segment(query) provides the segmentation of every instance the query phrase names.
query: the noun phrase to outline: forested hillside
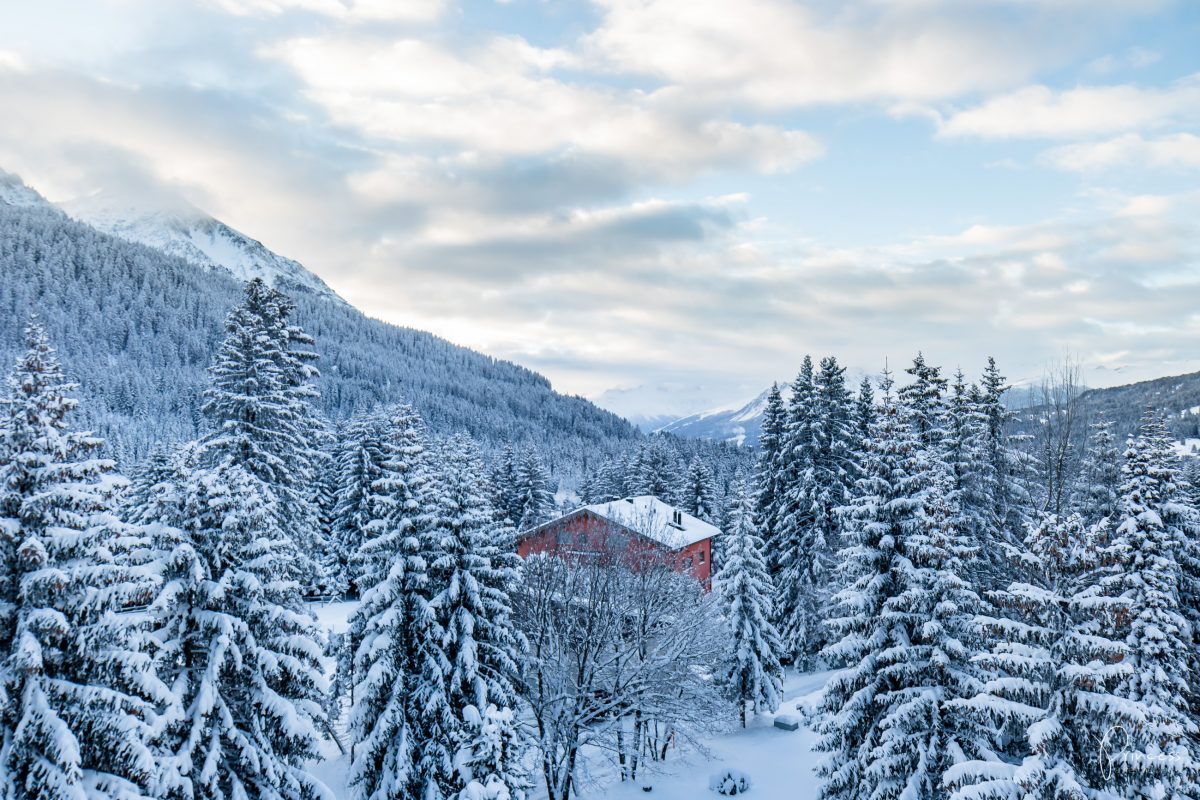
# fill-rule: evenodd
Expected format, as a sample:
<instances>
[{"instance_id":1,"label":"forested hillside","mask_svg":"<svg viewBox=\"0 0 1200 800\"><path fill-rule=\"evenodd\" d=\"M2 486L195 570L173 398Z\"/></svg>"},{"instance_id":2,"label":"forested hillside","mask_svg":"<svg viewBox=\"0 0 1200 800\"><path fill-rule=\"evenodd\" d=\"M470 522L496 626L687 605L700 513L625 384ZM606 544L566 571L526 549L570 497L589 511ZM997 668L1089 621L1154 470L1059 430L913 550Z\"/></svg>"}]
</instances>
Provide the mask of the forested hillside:
<instances>
[{"instance_id":1,"label":"forested hillside","mask_svg":"<svg viewBox=\"0 0 1200 800\"><path fill-rule=\"evenodd\" d=\"M23 349L22 332L30 313L36 309L87 399L84 422L108 440L111 453L121 462L140 462L155 443L185 440L198 436L200 391L227 312L240 300L241 282L222 272L202 269L179 258L102 233L67 216L26 189L0 193L0 358L7 364ZM318 341L320 409L335 422L357 411L401 399L413 403L434 433L467 432L490 449L506 442L535 444L556 472L574 473L586 453L608 450L638 435L629 423L583 399L557 394L543 376L514 364L458 347L433 335L371 319L346 304L297 291L296 321Z\"/></svg>"}]
</instances>

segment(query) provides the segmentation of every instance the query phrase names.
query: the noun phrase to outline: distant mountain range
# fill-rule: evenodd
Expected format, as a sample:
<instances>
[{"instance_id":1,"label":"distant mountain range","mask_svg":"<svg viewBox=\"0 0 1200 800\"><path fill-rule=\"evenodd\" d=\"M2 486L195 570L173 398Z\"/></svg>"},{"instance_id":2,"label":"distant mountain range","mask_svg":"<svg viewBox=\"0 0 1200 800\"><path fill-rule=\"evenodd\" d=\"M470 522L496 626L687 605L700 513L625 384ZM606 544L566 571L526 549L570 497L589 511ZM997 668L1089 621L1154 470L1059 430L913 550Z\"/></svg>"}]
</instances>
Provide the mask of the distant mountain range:
<instances>
[{"instance_id":1,"label":"distant mountain range","mask_svg":"<svg viewBox=\"0 0 1200 800\"><path fill-rule=\"evenodd\" d=\"M151 447L196 436L201 424L199 407L210 361L222 335L224 318L240 298L244 279L260 276L296 299L295 321L315 337L319 354L321 408L335 422L360 409L401 399L414 404L434 433L467 432L491 449L512 442L538 445L558 476L580 474L585 459L603 457L639 435L632 424L582 398L556 393L546 378L521 366L459 347L429 333L371 319L343 301L326 284L295 261L273 253L257 241L192 207L142 208L99 195L59 208L9 173L0 173L0 370L22 350L25 321L35 311L45 323L71 377L81 384L83 423L107 439L111 453L128 465L145 457Z\"/></svg>"},{"instance_id":2,"label":"distant mountain range","mask_svg":"<svg viewBox=\"0 0 1200 800\"><path fill-rule=\"evenodd\" d=\"M769 390L767 389L748 402L730 407L720 408L681 417L658 427L658 431L688 438L699 438L732 443L740 445L756 446L760 436ZM787 397L789 390L788 384L781 384L781 389Z\"/></svg>"},{"instance_id":3,"label":"distant mountain range","mask_svg":"<svg viewBox=\"0 0 1200 800\"><path fill-rule=\"evenodd\" d=\"M1166 377L1115 387L1086 390L1078 397L1089 418L1101 413L1113 423L1115 433L1122 438L1133 431L1147 408L1153 408L1164 416L1177 439L1182 442L1200 438L1200 372ZM680 417L670 422L659 425L657 430L688 438L698 438L749 446L758 446L769 388L749 402ZM1036 395L1027 389L1011 398L1028 424L1037 417ZM787 398L788 384L781 384L781 389Z\"/></svg>"}]
</instances>

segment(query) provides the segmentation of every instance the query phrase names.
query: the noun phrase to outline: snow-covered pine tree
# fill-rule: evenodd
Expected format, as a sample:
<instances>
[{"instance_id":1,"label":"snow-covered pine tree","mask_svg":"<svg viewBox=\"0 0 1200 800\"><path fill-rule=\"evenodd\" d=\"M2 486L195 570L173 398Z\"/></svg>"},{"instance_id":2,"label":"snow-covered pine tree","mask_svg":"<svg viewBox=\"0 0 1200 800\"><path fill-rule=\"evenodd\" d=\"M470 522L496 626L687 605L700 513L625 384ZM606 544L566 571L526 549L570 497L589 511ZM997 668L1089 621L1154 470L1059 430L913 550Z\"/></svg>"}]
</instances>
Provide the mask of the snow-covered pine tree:
<instances>
[{"instance_id":1,"label":"snow-covered pine tree","mask_svg":"<svg viewBox=\"0 0 1200 800\"><path fill-rule=\"evenodd\" d=\"M355 560L361 565L362 601L351 620L351 638L355 645L353 694L349 728L353 744L349 783L354 800L406 800L444 797L437 775L423 770L421 760L428 757L432 744L447 748L447 742L430 742L429 718L441 721L450 716L446 695L446 676L450 668L442 648L444 633L430 604L431 591L427 572L432 555L428 548L433 517L429 508L428 485L430 468L419 418L412 412L406 415L392 413L390 479L377 487L390 498L385 524L368 526Z\"/></svg>"},{"instance_id":2,"label":"snow-covered pine tree","mask_svg":"<svg viewBox=\"0 0 1200 800\"><path fill-rule=\"evenodd\" d=\"M1104 517L1115 518L1119 507L1119 492L1121 484L1121 453L1112 434L1110 422L1101 414L1092 425L1087 449L1071 500L1072 509L1081 515L1087 523L1093 523Z\"/></svg>"},{"instance_id":3,"label":"snow-covered pine tree","mask_svg":"<svg viewBox=\"0 0 1200 800\"><path fill-rule=\"evenodd\" d=\"M843 589L834 597L840 614L826 623L839 640L827 647L826 658L847 668L830 679L823 701L818 749L830 754L818 770L825 779L821 798L944 798L942 773L986 744L984 732L963 712L952 709L949 701L975 695L981 686L971 660L977 633L973 621L979 598L958 576L969 549L955 528L945 500L944 474L921 446L907 408L891 399L891 377L885 373L882 402L853 498L844 511L847 546L841 553Z\"/></svg>"},{"instance_id":4,"label":"snow-covered pine tree","mask_svg":"<svg viewBox=\"0 0 1200 800\"><path fill-rule=\"evenodd\" d=\"M854 407L854 427L856 434L856 445L854 449L856 453L861 451L870 436L871 427L875 416L875 405L874 388L870 377L864 376L860 384Z\"/></svg>"},{"instance_id":5,"label":"snow-covered pine tree","mask_svg":"<svg viewBox=\"0 0 1200 800\"><path fill-rule=\"evenodd\" d=\"M67 419L78 403L69 396L78 387L66 381L42 326L34 319L26 329L27 350L10 373L0 421L0 546L5 564L0 588L0 795L17 800L133 799L148 796L155 774L155 761L146 741L159 703L165 702L166 691L153 673L143 614L127 613L154 593L152 577L133 567L128 550L144 547L139 529L121 524L111 513L112 462L94 456L101 442L88 434L68 430Z\"/></svg>"},{"instance_id":6,"label":"snow-covered pine tree","mask_svg":"<svg viewBox=\"0 0 1200 800\"><path fill-rule=\"evenodd\" d=\"M716 485L712 471L707 462L697 454L692 459L684 476L679 492L680 508L690 514L709 523L717 524L719 514Z\"/></svg>"},{"instance_id":7,"label":"snow-covered pine tree","mask_svg":"<svg viewBox=\"0 0 1200 800\"><path fill-rule=\"evenodd\" d=\"M514 685L521 639L514 628L509 597L517 578L518 563L511 529L497 526L495 513L488 498L483 466L474 442L460 434L440 444L429 494L432 529L428 532L430 559L428 570L431 606L443 634L442 645L448 669L445 676L446 705L422 716L428 738L421 768L440 785L443 797L452 797L464 789L461 776L454 768L452 742L462 740L465 708L494 706L502 713L517 706ZM505 751L506 763L491 765L487 770L497 775L520 776L521 752Z\"/></svg>"},{"instance_id":8,"label":"snow-covered pine tree","mask_svg":"<svg viewBox=\"0 0 1200 800\"><path fill-rule=\"evenodd\" d=\"M1006 616L981 616L978 621L994 644L976 659L991 677L980 694L956 703L994 731L995 748L981 758L957 764L947 772L946 781L960 800L1002 800L1015 797L1054 800L1087 800L1109 787L1113 755L1124 745L1124 732L1137 725L1140 708L1111 694L1125 672L1126 645L1105 636L1103 621L1115 604L1098 591L1103 572L1102 556L1110 533L1107 519L1088 527L1079 515L1061 519L1048 515L1029 532L1017 569L1028 578L992 594L993 602Z\"/></svg>"},{"instance_id":9,"label":"snow-covered pine tree","mask_svg":"<svg viewBox=\"0 0 1200 800\"><path fill-rule=\"evenodd\" d=\"M179 483L163 495L163 525L156 527L164 584L152 607L161 648L158 671L172 691L158 745L163 768L157 796L174 800L223 800L236 797L267 800L327 797L327 789L305 771L304 762L318 756L319 729L323 727L321 647L315 621L301 603L299 586L290 576L296 556L294 543L278 529L274 495L262 481L231 460L191 466L185 450Z\"/></svg>"},{"instance_id":10,"label":"snow-covered pine tree","mask_svg":"<svg viewBox=\"0 0 1200 800\"><path fill-rule=\"evenodd\" d=\"M374 410L357 414L345 424L337 449L337 473L330 548L339 555L338 576L347 594L357 598L363 588L359 581L360 567L354 558L369 537L368 527L382 517L384 501L379 496L379 483L385 476L386 445L389 429L388 414Z\"/></svg>"},{"instance_id":11,"label":"snow-covered pine tree","mask_svg":"<svg viewBox=\"0 0 1200 800\"><path fill-rule=\"evenodd\" d=\"M130 523L152 522L158 519L150 513L156 499L158 485L173 476L173 462L174 454L169 447L161 446L155 448L147 458L134 472L127 488L120 497L120 516Z\"/></svg>"},{"instance_id":12,"label":"snow-covered pine tree","mask_svg":"<svg viewBox=\"0 0 1200 800\"><path fill-rule=\"evenodd\" d=\"M909 416L919 443L932 451L940 446L947 380L941 376L941 368L927 364L922 353L918 353L911 366L904 371L912 377L912 382L899 389L899 400L909 408Z\"/></svg>"},{"instance_id":13,"label":"snow-covered pine tree","mask_svg":"<svg viewBox=\"0 0 1200 800\"><path fill-rule=\"evenodd\" d=\"M1143 706L1139 724L1130 730L1128 744L1114 760L1113 787L1137 796L1162 797L1194 797L1198 764L1194 749L1199 728L1188 707L1197 683L1190 671L1195 656L1192 634L1181 600L1186 589L1181 561L1189 541L1178 515L1175 478L1176 460L1168 431L1154 410L1149 409L1125 454L1117 524L1105 556L1113 571L1101 581L1106 595L1119 601L1111 636L1126 644L1125 673L1113 692L1120 698Z\"/></svg>"},{"instance_id":14,"label":"snow-covered pine tree","mask_svg":"<svg viewBox=\"0 0 1200 800\"><path fill-rule=\"evenodd\" d=\"M512 444L506 444L501 453L491 473L491 478L493 505L511 524L515 525L520 514L516 510L517 504L515 490L517 483L517 454Z\"/></svg>"},{"instance_id":15,"label":"snow-covered pine tree","mask_svg":"<svg viewBox=\"0 0 1200 800\"><path fill-rule=\"evenodd\" d=\"M961 370L957 370L943 405L942 416L938 423L941 434L938 452L932 454L944 466L947 476L947 501L953 510L957 530L974 548L977 556L967 566L972 580L980 578L992 562L1002 561L1007 554L985 552L996 538L996 522L983 478L987 474L983 449L984 432L983 419L977 412L972 393Z\"/></svg>"},{"instance_id":16,"label":"snow-covered pine tree","mask_svg":"<svg viewBox=\"0 0 1200 800\"><path fill-rule=\"evenodd\" d=\"M322 575L325 581L323 596L330 599L344 598L347 593L349 554L344 551L337 535L337 522L335 514L338 497L338 488L340 445L344 437L345 425L339 422L321 454L316 475L315 501L320 534L324 549L320 556Z\"/></svg>"},{"instance_id":17,"label":"snow-covered pine tree","mask_svg":"<svg viewBox=\"0 0 1200 800\"><path fill-rule=\"evenodd\" d=\"M510 489L512 504L508 523L519 531L534 527L550 519L554 509L554 493L551 488L550 477L537 452L531 447L525 449L516 463Z\"/></svg>"},{"instance_id":18,"label":"snow-covered pine tree","mask_svg":"<svg viewBox=\"0 0 1200 800\"><path fill-rule=\"evenodd\" d=\"M470 704L463 711L463 725L459 732L460 745L454 761L464 788L457 794L457 800L516 800L524 795L523 790L528 784L528 779L519 764L513 765L513 754L522 752L525 746L515 711L510 708L500 709L491 704L481 712ZM502 770L515 765L520 771L508 774Z\"/></svg>"},{"instance_id":19,"label":"snow-covered pine tree","mask_svg":"<svg viewBox=\"0 0 1200 800\"><path fill-rule=\"evenodd\" d=\"M720 598L721 610L732 635L728 668L723 678L739 705L742 727L746 725L746 703L750 704L755 712L776 711L782 700L783 672L778 659L782 644L772 622L775 591L767 567L762 539L758 536L754 520L754 499L740 479L732 486L728 526L724 536L724 557L714 580L714 588Z\"/></svg>"},{"instance_id":20,"label":"snow-covered pine tree","mask_svg":"<svg viewBox=\"0 0 1200 800\"><path fill-rule=\"evenodd\" d=\"M212 380L201 409L211 429L201 440L209 464L226 460L239 465L270 488L279 501L274 511L279 528L296 540L298 557L290 567L307 591L317 592L324 583L319 560L327 545L322 541L314 488L320 448L327 437L325 424L312 404L318 394L313 382L317 375L311 337L288 321L295 307L291 300L257 278L246 283L244 301L231 312L226 321L226 335L210 368Z\"/></svg>"},{"instance_id":21,"label":"snow-covered pine tree","mask_svg":"<svg viewBox=\"0 0 1200 800\"><path fill-rule=\"evenodd\" d=\"M780 467L781 457L780 453L785 441L786 425L786 409L777 383L772 385L765 405L756 472L756 519L769 553L775 550L775 535L778 528L778 518L783 490L783 472ZM768 563L773 575L778 564Z\"/></svg>"},{"instance_id":22,"label":"snow-covered pine tree","mask_svg":"<svg viewBox=\"0 0 1200 800\"><path fill-rule=\"evenodd\" d=\"M983 545L983 555L1019 552L1033 518L1033 503L1028 481L1034 469L1031 457L1016 446L1008 431L1008 425L1015 414L1005 406L1004 396L1010 388L993 359L989 357L978 385L972 387L972 399L982 427L982 460L978 468L981 497L996 539ZM985 587L1003 587L1009 582L1000 562L995 563Z\"/></svg>"},{"instance_id":23,"label":"snow-covered pine tree","mask_svg":"<svg viewBox=\"0 0 1200 800\"><path fill-rule=\"evenodd\" d=\"M631 495L653 495L666 502L673 502L676 488L679 484L679 467L677 454L667 443L663 435L654 435L638 450L628 475L628 488Z\"/></svg>"},{"instance_id":24,"label":"snow-covered pine tree","mask_svg":"<svg viewBox=\"0 0 1200 800\"><path fill-rule=\"evenodd\" d=\"M776 514L775 542L771 553L775 566L775 580L780 599L776 607L777 625L785 648L782 656L803 668L807 668L812 645L820 640L821 615L818 604L818 589L825 582L829 555L826 543L820 537L821 531L813 526L813 459L816 446L814 439L816 415L813 363L809 356L805 356L801 369L792 386L792 395L788 404L783 442L776 467L782 490Z\"/></svg>"}]
</instances>

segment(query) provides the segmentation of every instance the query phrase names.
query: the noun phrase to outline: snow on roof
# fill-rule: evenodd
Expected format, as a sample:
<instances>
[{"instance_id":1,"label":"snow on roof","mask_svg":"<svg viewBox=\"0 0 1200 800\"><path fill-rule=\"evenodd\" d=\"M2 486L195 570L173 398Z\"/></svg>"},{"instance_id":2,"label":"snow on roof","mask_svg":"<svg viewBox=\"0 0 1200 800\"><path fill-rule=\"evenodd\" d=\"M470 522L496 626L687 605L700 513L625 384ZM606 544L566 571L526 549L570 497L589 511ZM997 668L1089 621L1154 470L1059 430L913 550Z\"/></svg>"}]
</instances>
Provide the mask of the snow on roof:
<instances>
[{"instance_id":1,"label":"snow on roof","mask_svg":"<svg viewBox=\"0 0 1200 800\"><path fill-rule=\"evenodd\" d=\"M657 542L673 549L679 549L719 535L721 531L717 527L677 508L651 495L646 495L585 506L585 510L629 528Z\"/></svg>"}]
</instances>

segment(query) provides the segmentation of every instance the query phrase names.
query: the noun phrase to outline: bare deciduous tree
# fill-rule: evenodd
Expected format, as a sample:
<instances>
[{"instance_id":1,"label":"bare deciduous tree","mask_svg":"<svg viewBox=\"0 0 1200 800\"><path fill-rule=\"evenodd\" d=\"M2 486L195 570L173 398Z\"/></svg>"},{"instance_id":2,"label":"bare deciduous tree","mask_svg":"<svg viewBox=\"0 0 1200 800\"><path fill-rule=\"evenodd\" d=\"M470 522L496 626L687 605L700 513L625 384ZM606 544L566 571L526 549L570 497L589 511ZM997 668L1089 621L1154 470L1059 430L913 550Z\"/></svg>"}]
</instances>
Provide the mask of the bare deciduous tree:
<instances>
[{"instance_id":1,"label":"bare deciduous tree","mask_svg":"<svg viewBox=\"0 0 1200 800\"><path fill-rule=\"evenodd\" d=\"M569 800L575 787L580 749L587 744L614 753L622 778L635 781L646 760L661 761L675 742L692 741L732 715L713 680L723 629L713 603L695 580L673 572L665 561L655 563L641 558L634 569L618 553L594 552L566 557L539 554L526 561L523 585L514 598L515 616L529 643L529 656L522 675L521 691L531 710L549 800Z\"/></svg>"}]
</instances>

